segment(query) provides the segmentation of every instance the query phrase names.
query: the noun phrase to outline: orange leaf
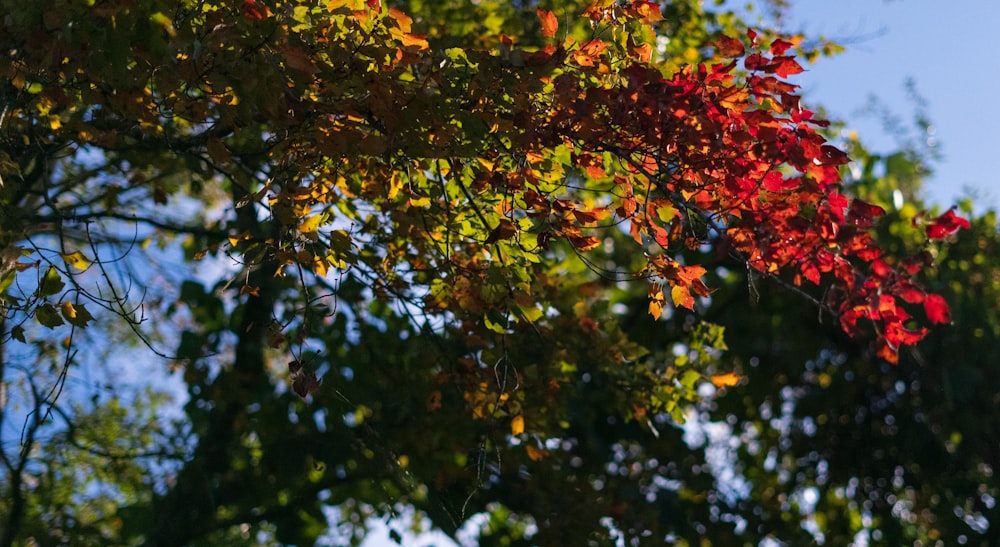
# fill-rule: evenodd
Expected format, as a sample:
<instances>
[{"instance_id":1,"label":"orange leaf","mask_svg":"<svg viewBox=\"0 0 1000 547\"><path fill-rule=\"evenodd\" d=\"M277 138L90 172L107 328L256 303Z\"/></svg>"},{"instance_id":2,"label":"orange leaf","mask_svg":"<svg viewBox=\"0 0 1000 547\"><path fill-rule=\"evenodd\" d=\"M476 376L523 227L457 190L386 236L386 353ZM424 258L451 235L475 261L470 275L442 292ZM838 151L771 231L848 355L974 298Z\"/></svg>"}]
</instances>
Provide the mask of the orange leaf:
<instances>
[{"instance_id":1,"label":"orange leaf","mask_svg":"<svg viewBox=\"0 0 1000 547\"><path fill-rule=\"evenodd\" d=\"M544 449L540 449L530 444L526 444L525 446L528 457L533 461L538 461L549 455L549 451Z\"/></svg>"},{"instance_id":2,"label":"orange leaf","mask_svg":"<svg viewBox=\"0 0 1000 547\"><path fill-rule=\"evenodd\" d=\"M440 390L434 390L428 397L426 401L426 408L428 412L432 412L437 410L441 408L442 404L442 394Z\"/></svg>"},{"instance_id":3,"label":"orange leaf","mask_svg":"<svg viewBox=\"0 0 1000 547\"><path fill-rule=\"evenodd\" d=\"M243 285L240 290L240 295L244 295L248 294L252 296L258 297L260 296L259 292L259 288L249 285Z\"/></svg>"},{"instance_id":4,"label":"orange leaf","mask_svg":"<svg viewBox=\"0 0 1000 547\"><path fill-rule=\"evenodd\" d=\"M401 37L401 41L404 47L416 46L420 49L429 49L429 44L426 39L426 35L421 35L409 33L406 33Z\"/></svg>"},{"instance_id":5,"label":"orange leaf","mask_svg":"<svg viewBox=\"0 0 1000 547\"><path fill-rule=\"evenodd\" d=\"M725 387L729 387L737 385L741 379L741 376L731 372L711 376L709 379L711 383L720 388Z\"/></svg>"},{"instance_id":6,"label":"orange leaf","mask_svg":"<svg viewBox=\"0 0 1000 547\"><path fill-rule=\"evenodd\" d=\"M412 25L412 18L398 9L394 8L389 8L388 13L390 18L395 20L400 30L404 33L409 33Z\"/></svg>"},{"instance_id":7,"label":"orange leaf","mask_svg":"<svg viewBox=\"0 0 1000 547\"><path fill-rule=\"evenodd\" d=\"M553 37L555 34L558 27L558 22L554 12L545 10L537 9L536 13L541 23L543 36L548 37Z\"/></svg>"}]
</instances>

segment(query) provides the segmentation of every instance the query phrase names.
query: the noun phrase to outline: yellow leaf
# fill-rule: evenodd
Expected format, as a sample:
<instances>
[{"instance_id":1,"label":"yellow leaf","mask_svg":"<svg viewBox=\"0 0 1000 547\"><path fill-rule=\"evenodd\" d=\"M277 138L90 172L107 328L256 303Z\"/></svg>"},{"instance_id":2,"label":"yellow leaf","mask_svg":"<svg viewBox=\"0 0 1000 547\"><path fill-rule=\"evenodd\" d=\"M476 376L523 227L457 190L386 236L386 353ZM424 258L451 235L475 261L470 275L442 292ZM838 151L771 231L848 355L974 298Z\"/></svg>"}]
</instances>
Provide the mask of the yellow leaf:
<instances>
[{"instance_id":1,"label":"yellow leaf","mask_svg":"<svg viewBox=\"0 0 1000 547\"><path fill-rule=\"evenodd\" d=\"M300 231L304 234L313 234L317 233L321 219L322 215L315 215L304 220L300 226Z\"/></svg>"},{"instance_id":2,"label":"yellow leaf","mask_svg":"<svg viewBox=\"0 0 1000 547\"><path fill-rule=\"evenodd\" d=\"M651 316L658 319L662 314L663 307L662 302L654 301L650 301L648 308L648 311Z\"/></svg>"},{"instance_id":3,"label":"yellow leaf","mask_svg":"<svg viewBox=\"0 0 1000 547\"><path fill-rule=\"evenodd\" d=\"M321 256L313 256L313 269L316 274L320 277L324 277L327 275L329 263Z\"/></svg>"},{"instance_id":4,"label":"yellow leaf","mask_svg":"<svg viewBox=\"0 0 1000 547\"><path fill-rule=\"evenodd\" d=\"M168 35L172 37L176 36L176 31L173 26L171 18L161 12L157 12L150 16L150 22L161 26Z\"/></svg>"},{"instance_id":5,"label":"yellow leaf","mask_svg":"<svg viewBox=\"0 0 1000 547\"><path fill-rule=\"evenodd\" d=\"M396 197L403 186L403 181L401 175L398 173L394 173L390 180L390 186L388 190L388 199L392 201Z\"/></svg>"},{"instance_id":6,"label":"yellow leaf","mask_svg":"<svg viewBox=\"0 0 1000 547\"><path fill-rule=\"evenodd\" d=\"M486 158L479 157L477 160L478 162L485 170L492 171L494 170L494 163Z\"/></svg>"},{"instance_id":7,"label":"yellow leaf","mask_svg":"<svg viewBox=\"0 0 1000 547\"><path fill-rule=\"evenodd\" d=\"M658 283L652 283L649 288L648 293L648 298L650 299L648 311L655 319L659 319L662 313L663 307L665 300L662 290L662 286Z\"/></svg>"},{"instance_id":8,"label":"yellow leaf","mask_svg":"<svg viewBox=\"0 0 1000 547\"><path fill-rule=\"evenodd\" d=\"M80 270L84 270L92 263L79 251L74 251L76 252L61 255L64 260L67 264Z\"/></svg>"},{"instance_id":9,"label":"yellow leaf","mask_svg":"<svg viewBox=\"0 0 1000 547\"><path fill-rule=\"evenodd\" d=\"M346 8L352 11L364 10L364 3L360 0L330 0L327 4L327 9L331 12L342 8Z\"/></svg>"},{"instance_id":10,"label":"yellow leaf","mask_svg":"<svg viewBox=\"0 0 1000 547\"><path fill-rule=\"evenodd\" d=\"M524 430L525 425L523 416L518 415L513 418L511 422L511 429L512 435L520 435Z\"/></svg>"},{"instance_id":11,"label":"yellow leaf","mask_svg":"<svg viewBox=\"0 0 1000 547\"><path fill-rule=\"evenodd\" d=\"M720 388L724 387L737 385L741 379L739 375L730 372L711 376L709 379L715 386Z\"/></svg>"}]
</instances>

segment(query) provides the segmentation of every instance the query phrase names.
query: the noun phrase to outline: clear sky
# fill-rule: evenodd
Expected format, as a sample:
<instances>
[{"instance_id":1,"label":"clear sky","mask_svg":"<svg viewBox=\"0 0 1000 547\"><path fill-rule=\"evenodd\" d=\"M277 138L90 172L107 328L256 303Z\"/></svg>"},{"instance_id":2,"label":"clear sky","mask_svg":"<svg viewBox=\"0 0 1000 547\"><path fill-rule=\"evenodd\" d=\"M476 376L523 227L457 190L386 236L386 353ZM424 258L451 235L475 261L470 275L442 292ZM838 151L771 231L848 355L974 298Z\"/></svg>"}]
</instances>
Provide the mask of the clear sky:
<instances>
[{"instance_id":1,"label":"clear sky","mask_svg":"<svg viewBox=\"0 0 1000 547\"><path fill-rule=\"evenodd\" d=\"M1000 206L1000 104L995 103L1000 93L1000 56L997 45L1000 0L956 0L948 3L937 0L792 0L787 31L804 31L808 35L821 35L846 44L847 52L807 67L807 73L792 77L808 100L826 107L830 116L848 121L848 127L857 130L863 142L870 144L877 151L892 151L892 139L883 134L879 121L858 114L873 94L908 122L912 118L913 106L907 99L903 82L912 77L920 94L927 100L927 108L943 158L935 167L935 175L926 182L926 198L945 207L964 195L964 188L975 188L985 199L977 205L977 210Z\"/></svg>"}]
</instances>

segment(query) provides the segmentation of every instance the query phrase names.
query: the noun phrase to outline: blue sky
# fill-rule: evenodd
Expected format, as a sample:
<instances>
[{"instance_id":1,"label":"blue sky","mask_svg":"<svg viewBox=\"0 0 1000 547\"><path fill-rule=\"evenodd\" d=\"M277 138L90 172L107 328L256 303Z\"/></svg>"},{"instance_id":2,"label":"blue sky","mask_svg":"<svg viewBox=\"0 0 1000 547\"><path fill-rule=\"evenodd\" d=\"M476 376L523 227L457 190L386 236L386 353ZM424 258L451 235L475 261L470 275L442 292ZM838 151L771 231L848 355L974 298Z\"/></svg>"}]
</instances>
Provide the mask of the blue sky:
<instances>
[{"instance_id":1,"label":"blue sky","mask_svg":"<svg viewBox=\"0 0 1000 547\"><path fill-rule=\"evenodd\" d=\"M934 166L935 175L926 182L925 196L932 202L946 207L963 196L965 187L975 188L985 199L977 204L977 210L1000 206L1000 110L996 97L1000 91L1000 63L996 41L1000 2L992 0L958 0L950 3L926 0L792 0L787 30L823 35L847 45L847 52L807 67L807 73L795 76L792 81L802 86L801 93L811 103L826 106L830 117L846 120L849 128L857 130L862 141L879 151L893 150L893 141L882 131L880 121L858 114L872 94L906 120L910 120L914 105L907 100L903 82L912 77L920 94L927 100L927 112L935 127L935 137L944 158Z\"/></svg>"}]
</instances>

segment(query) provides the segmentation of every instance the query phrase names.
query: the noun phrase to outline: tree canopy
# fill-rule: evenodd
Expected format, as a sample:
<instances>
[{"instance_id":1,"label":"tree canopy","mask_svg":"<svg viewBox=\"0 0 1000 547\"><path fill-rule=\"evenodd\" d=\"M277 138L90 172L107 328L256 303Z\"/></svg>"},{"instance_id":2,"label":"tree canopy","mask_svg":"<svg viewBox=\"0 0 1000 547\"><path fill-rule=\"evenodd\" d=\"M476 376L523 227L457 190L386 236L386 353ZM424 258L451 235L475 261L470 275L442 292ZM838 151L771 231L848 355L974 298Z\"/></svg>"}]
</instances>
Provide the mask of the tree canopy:
<instances>
[{"instance_id":1,"label":"tree canopy","mask_svg":"<svg viewBox=\"0 0 1000 547\"><path fill-rule=\"evenodd\" d=\"M331 531L360 542L371 520L411 511L450 536L484 514L479 543L602 544L620 535L636 542L848 541L863 533L872 540L989 540L997 421L972 418L996 393L976 382L992 368L949 323L982 320L975 306L997 295L989 250L997 241L993 216L968 221L954 210L926 212L915 193L923 169L914 154L873 157L857 142L828 143L833 134L788 81L811 59L836 46L701 8L701 2L422 2L264 0L16 3L3 0L0 129L1 367L5 545L20 541L171 545L264 542L311 544ZM169 395L156 388L124 395L114 376L88 400L71 380L137 354L185 385L183 415L168 419ZM992 315L972 333L984 345L998 334ZM721 452L709 433L721 429L733 449ZM943 468L949 480L927 480Z\"/></svg>"}]
</instances>

